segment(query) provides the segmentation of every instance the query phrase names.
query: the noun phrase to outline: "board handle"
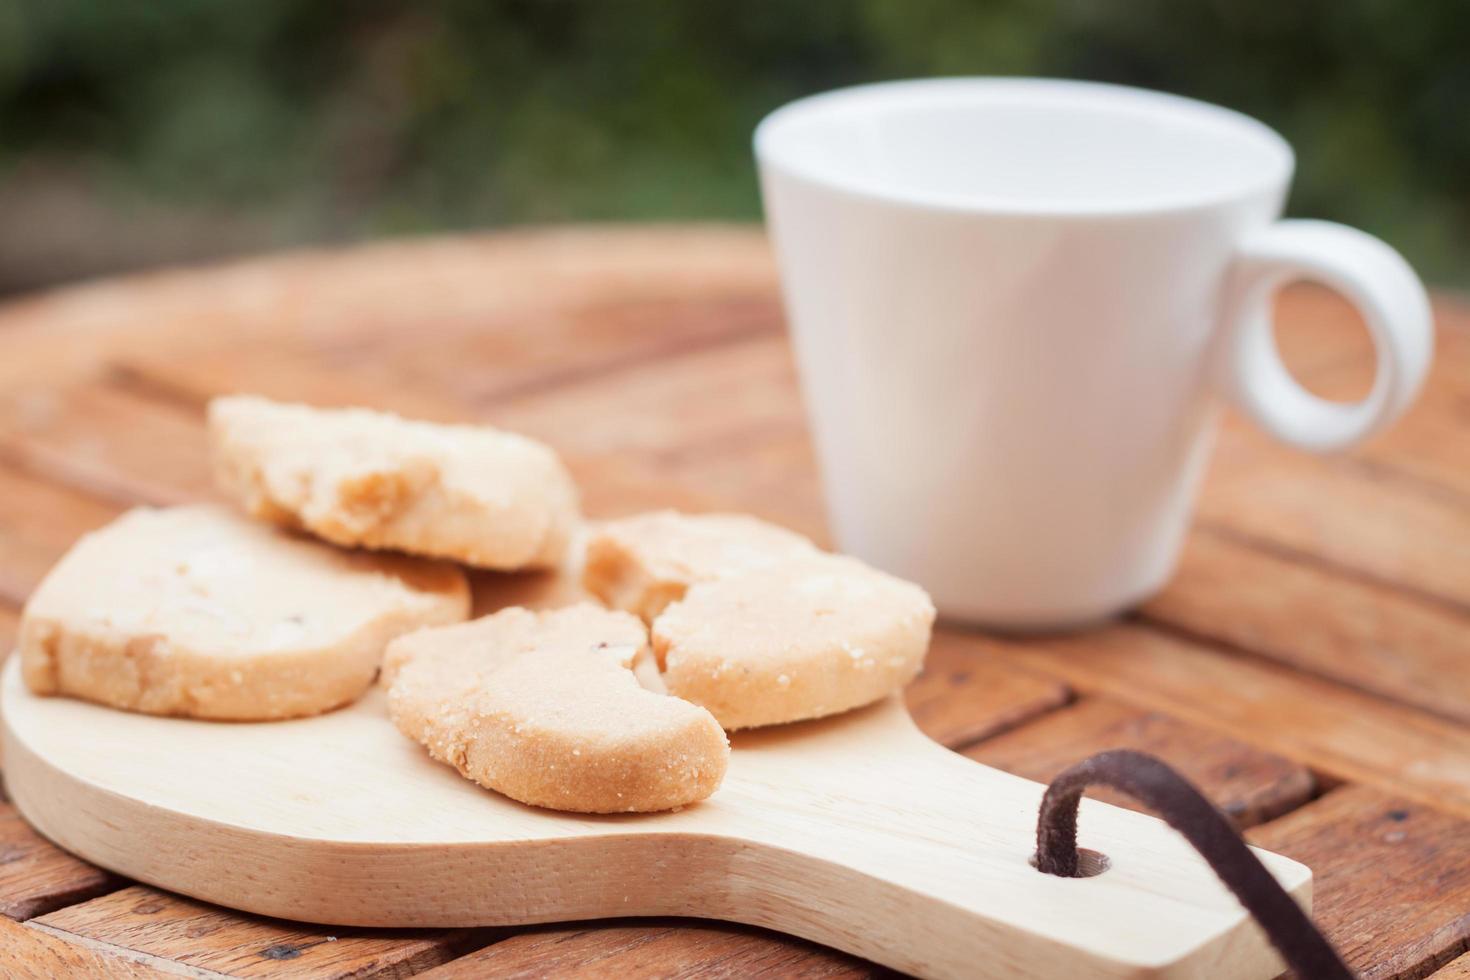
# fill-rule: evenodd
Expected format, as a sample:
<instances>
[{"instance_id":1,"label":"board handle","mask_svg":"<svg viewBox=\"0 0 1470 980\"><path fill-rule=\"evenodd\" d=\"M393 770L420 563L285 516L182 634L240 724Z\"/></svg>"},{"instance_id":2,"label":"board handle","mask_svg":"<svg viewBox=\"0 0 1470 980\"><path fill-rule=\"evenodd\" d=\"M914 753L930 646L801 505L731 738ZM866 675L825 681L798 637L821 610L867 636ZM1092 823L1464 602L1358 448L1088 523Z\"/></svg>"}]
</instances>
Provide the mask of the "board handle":
<instances>
[{"instance_id":1,"label":"board handle","mask_svg":"<svg viewBox=\"0 0 1470 980\"><path fill-rule=\"evenodd\" d=\"M1089 786L1100 785L1118 790L1149 807L1189 842L1259 924L1288 965L1300 976L1336 980L1353 980L1353 975L1327 938L1256 857L1228 819L1193 784L1157 757L1133 750L1119 749L1095 754L1066 769L1051 781L1038 809L1036 867L1043 873L1070 878L1083 876L1082 855L1077 844L1077 820L1082 794Z\"/></svg>"},{"instance_id":2,"label":"board handle","mask_svg":"<svg viewBox=\"0 0 1470 980\"><path fill-rule=\"evenodd\" d=\"M1037 815L1046 787L966 758L932 742L915 728L899 703L783 731L740 733L733 739L742 814L736 850L700 860L707 874L697 898L682 913L733 919L794 933L918 975L932 977L1202 977L1261 980L1281 973L1282 958L1209 866L1179 834L1154 816L1092 800L1080 802L1089 845L1109 859L1102 872L1082 879L1041 873L1033 863ZM1266 866L1297 902L1310 903L1311 871L1285 857L1261 852Z\"/></svg>"}]
</instances>

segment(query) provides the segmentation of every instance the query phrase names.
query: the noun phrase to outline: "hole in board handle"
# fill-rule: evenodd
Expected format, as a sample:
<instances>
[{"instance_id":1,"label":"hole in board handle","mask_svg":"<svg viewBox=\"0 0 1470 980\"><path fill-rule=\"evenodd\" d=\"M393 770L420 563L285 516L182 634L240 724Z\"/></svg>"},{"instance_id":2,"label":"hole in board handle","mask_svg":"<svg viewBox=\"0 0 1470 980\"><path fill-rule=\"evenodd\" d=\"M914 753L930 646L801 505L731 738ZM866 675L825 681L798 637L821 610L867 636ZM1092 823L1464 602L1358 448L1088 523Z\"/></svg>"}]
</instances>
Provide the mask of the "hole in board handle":
<instances>
[{"instance_id":1,"label":"hole in board handle","mask_svg":"<svg viewBox=\"0 0 1470 980\"><path fill-rule=\"evenodd\" d=\"M1097 876L1109 870L1111 863L1107 855L1089 848L1079 847L1077 851L1078 855L1078 864L1077 873L1070 877L1077 878L1085 878ZM1033 854L1027 861L1033 868L1037 868L1037 857Z\"/></svg>"}]
</instances>

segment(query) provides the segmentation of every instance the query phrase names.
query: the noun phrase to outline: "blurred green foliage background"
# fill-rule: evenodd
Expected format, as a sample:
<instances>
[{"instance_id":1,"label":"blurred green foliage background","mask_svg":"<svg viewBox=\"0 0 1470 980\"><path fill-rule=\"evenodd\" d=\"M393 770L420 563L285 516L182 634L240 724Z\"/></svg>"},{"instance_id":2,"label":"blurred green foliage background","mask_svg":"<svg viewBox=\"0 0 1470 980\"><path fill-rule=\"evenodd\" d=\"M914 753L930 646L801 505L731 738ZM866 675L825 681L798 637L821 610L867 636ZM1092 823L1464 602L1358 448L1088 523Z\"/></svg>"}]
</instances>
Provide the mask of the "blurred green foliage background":
<instances>
[{"instance_id":1,"label":"blurred green foliage background","mask_svg":"<svg viewBox=\"0 0 1470 980\"><path fill-rule=\"evenodd\" d=\"M343 3L282 0L0 0L0 289L17 289L99 272L304 243L517 223L604 220L756 219L759 211L748 137L761 115L790 98L839 85L910 75L1035 74L1097 79L1154 87L1223 103L1266 119L1297 145L1301 164L1291 212L1352 222L1397 244L1435 283L1464 287L1470 280L1470 8L1468 0L995 0L819 0L730 3L652 0L365 0Z\"/></svg>"}]
</instances>

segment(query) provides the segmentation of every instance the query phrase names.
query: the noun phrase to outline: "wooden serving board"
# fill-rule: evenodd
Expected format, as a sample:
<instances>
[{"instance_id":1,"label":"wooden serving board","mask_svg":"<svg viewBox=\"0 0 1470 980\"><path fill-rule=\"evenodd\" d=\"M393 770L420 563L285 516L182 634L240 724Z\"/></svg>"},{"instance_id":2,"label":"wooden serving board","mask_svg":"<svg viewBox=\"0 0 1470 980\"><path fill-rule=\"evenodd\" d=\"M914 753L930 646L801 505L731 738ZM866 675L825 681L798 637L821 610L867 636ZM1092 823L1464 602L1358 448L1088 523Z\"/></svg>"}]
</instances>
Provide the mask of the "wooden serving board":
<instances>
[{"instance_id":1,"label":"wooden serving board","mask_svg":"<svg viewBox=\"0 0 1470 980\"><path fill-rule=\"evenodd\" d=\"M326 716L282 723L226 724L143 716L27 692L13 657L3 675L4 762L8 792L28 820L62 847L131 878L253 913L338 925L452 927L643 915L699 916L750 923L813 939L908 972L935 977L1163 976L1270 977L1281 965L1261 933L1181 838L1152 817L1085 799L1081 818L1081 842L1107 856L1111 867L1093 878L1063 879L1037 873L1029 864L1041 786L953 754L921 735L898 699L828 720L736 735L725 785L707 802L666 814L595 817L531 809L479 788L432 760L388 723L379 691ZM1311 872L1297 861L1260 851L1277 878L1303 903L1310 902Z\"/></svg>"}]
</instances>

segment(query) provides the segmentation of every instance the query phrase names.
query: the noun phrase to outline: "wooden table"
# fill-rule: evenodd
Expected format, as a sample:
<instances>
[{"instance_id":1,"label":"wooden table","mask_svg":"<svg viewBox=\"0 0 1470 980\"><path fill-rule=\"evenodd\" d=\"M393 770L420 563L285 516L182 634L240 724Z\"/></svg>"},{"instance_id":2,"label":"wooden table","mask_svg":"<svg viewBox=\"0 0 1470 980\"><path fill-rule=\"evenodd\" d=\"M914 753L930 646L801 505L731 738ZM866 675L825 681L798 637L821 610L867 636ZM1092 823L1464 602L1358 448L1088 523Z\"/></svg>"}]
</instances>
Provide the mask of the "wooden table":
<instances>
[{"instance_id":1,"label":"wooden table","mask_svg":"<svg viewBox=\"0 0 1470 980\"><path fill-rule=\"evenodd\" d=\"M660 506L741 508L822 536L823 518L769 256L759 233L723 227L535 232L379 245L94 283L0 306L0 637L8 649L26 594L75 537L130 506L210 497L201 415L209 396L238 390L329 404L364 403L435 419L482 419L547 440L568 455L595 516ZM1470 304L1438 303L1441 345L1429 388L1409 418L1353 455L1323 459L1282 450L1236 418L1226 421L1181 570L1165 593L1124 621L1080 635L1024 642L943 630L908 700L923 729L958 752L1041 780L1093 750L1128 745L1158 753L1195 778L1259 843L1307 862L1317 871L1317 918L1365 977L1470 977L1470 471ZM87 971L253 976L713 975L766 971L816 977L870 974L877 968L835 952L754 929L685 921L592 922L531 929L418 932L333 929L254 918L118 879L59 851L0 802L0 973ZM1283 296L1281 341L1288 360L1316 391L1346 396L1363 391L1372 361L1366 337L1334 296L1302 287Z\"/></svg>"}]
</instances>

